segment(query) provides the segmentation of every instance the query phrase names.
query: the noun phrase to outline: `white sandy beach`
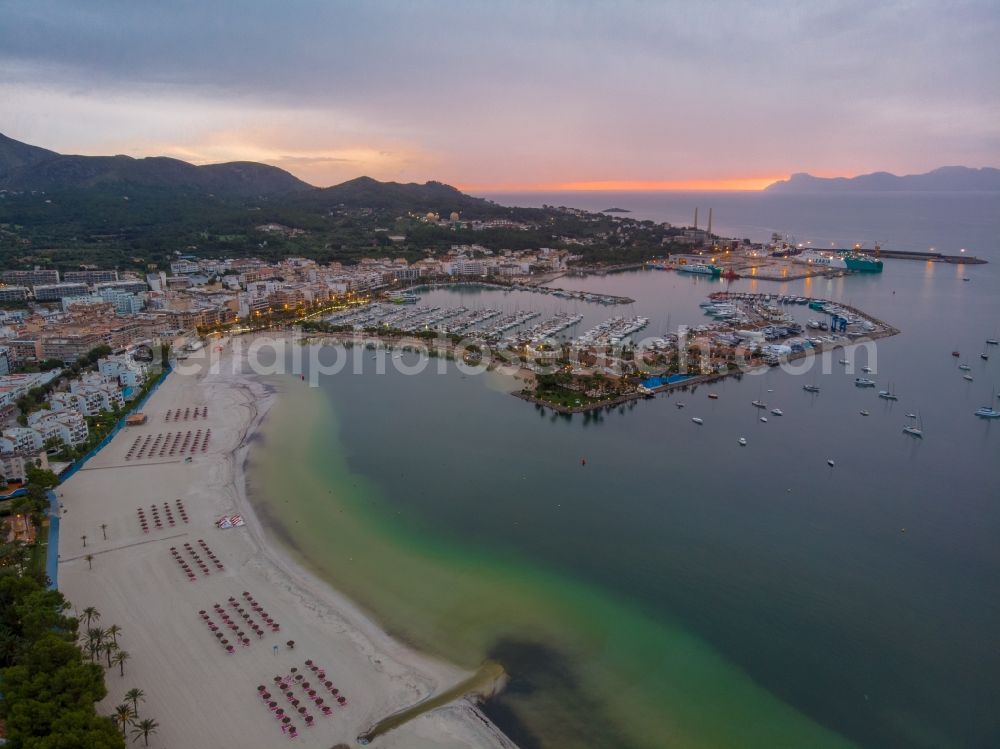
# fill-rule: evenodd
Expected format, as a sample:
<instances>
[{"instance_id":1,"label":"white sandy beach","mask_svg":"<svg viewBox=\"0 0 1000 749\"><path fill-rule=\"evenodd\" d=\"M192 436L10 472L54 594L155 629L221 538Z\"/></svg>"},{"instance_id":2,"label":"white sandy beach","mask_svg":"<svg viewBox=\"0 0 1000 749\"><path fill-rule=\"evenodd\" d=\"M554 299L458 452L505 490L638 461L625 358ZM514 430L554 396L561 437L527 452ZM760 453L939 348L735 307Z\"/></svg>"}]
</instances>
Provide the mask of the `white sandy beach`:
<instances>
[{"instance_id":1,"label":"white sandy beach","mask_svg":"<svg viewBox=\"0 0 1000 749\"><path fill-rule=\"evenodd\" d=\"M252 434L276 396L252 377L234 375L225 358L220 373L199 376L172 373L143 408L149 419L144 426L127 428L58 491L65 510L61 520L59 587L77 610L93 605L101 612L101 626L120 625L120 646L131 654L122 678L116 668L107 673L108 696L97 708L109 715L130 687L140 687L146 695L139 717L154 717L160 725L149 746L189 749L227 747L262 749L288 744L317 749L356 744L356 737L378 720L458 682L470 674L409 649L389 637L349 601L307 571L264 534L246 497L242 467ZM462 700L422 716L372 742L378 747L507 747L514 746L468 701ZM348 701L327 717L309 705L316 724L309 728L297 717L298 739L290 740L257 694L257 685L266 684L280 706L291 713L292 707L273 686L273 678L295 667L312 677L303 664L307 658L321 666ZM198 614L203 608L221 625L211 606L217 602L243 623L226 602L230 595L240 599L246 590L281 624L281 632L249 636L252 644L228 655ZM211 428L210 446L187 463L182 455L125 460L136 436ZM202 538L225 567L188 581L169 549L189 542L198 550ZM164 419L168 409L208 406L208 418L177 423ZM167 502L174 512L176 526L155 529L150 508ZM217 517L241 513L248 526L221 531L213 525ZM143 534L136 512L144 508L151 532ZM183 500L190 523L180 521L175 500ZM89 569L85 554L93 554L93 569ZM107 524L107 540L102 539L101 523ZM294 651L284 644L294 639Z\"/></svg>"}]
</instances>

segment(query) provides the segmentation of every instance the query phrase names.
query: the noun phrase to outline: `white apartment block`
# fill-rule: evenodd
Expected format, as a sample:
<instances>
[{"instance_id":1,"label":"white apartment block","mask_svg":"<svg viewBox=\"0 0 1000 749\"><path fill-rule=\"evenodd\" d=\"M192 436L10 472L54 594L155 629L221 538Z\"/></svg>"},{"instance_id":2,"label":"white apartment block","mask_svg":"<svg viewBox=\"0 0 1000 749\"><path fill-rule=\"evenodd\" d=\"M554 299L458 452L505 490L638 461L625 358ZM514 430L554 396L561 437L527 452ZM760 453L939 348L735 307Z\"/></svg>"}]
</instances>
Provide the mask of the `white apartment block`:
<instances>
[{"instance_id":1,"label":"white apartment block","mask_svg":"<svg viewBox=\"0 0 1000 749\"><path fill-rule=\"evenodd\" d=\"M14 427L4 430L2 440L0 440L0 451L5 453L10 452L17 452L36 451L41 450L44 442L40 432L28 427Z\"/></svg>"},{"instance_id":2,"label":"white apartment block","mask_svg":"<svg viewBox=\"0 0 1000 749\"><path fill-rule=\"evenodd\" d=\"M107 380L116 382L123 387L140 388L145 383L148 376L148 365L142 362L135 361L127 355L117 355L103 358L97 361L99 374Z\"/></svg>"},{"instance_id":3,"label":"white apartment block","mask_svg":"<svg viewBox=\"0 0 1000 749\"><path fill-rule=\"evenodd\" d=\"M59 411L42 410L31 414L28 418L28 427L41 435L42 445L47 440L53 437L58 437L63 443L73 446L83 443L87 439L89 432L85 417L78 411L72 409Z\"/></svg>"}]
</instances>

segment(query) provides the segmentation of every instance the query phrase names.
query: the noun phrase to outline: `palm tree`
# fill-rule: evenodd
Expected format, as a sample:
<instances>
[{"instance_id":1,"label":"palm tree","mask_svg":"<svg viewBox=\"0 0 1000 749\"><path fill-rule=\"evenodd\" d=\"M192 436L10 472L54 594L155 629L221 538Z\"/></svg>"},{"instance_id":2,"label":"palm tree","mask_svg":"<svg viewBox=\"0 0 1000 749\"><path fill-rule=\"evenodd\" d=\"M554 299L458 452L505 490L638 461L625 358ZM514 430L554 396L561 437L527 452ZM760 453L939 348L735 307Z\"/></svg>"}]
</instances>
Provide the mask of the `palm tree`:
<instances>
[{"instance_id":1,"label":"palm tree","mask_svg":"<svg viewBox=\"0 0 1000 749\"><path fill-rule=\"evenodd\" d=\"M114 643L117 648L117 636L122 633L122 628L116 624L112 624L105 632L106 636L110 637Z\"/></svg>"},{"instance_id":2,"label":"palm tree","mask_svg":"<svg viewBox=\"0 0 1000 749\"><path fill-rule=\"evenodd\" d=\"M104 540L107 540L106 532L107 524L102 523L100 526Z\"/></svg>"},{"instance_id":3,"label":"palm tree","mask_svg":"<svg viewBox=\"0 0 1000 749\"><path fill-rule=\"evenodd\" d=\"M101 628L97 627L92 627L87 630L86 640L86 646L90 654L92 662L93 661L103 646L105 634Z\"/></svg>"},{"instance_id":4,"label":"palm tree","mask_svg":"<svg viewBox=\"0 0 1000 749\"><path fill-rule=\"evenodd\" d=\"M87 535L85 534L80 536L83 544L83 547L86 548L86 545Z\"/></svg>"},{"instance_id":5,"label":"palm tree","mask_svg":"<svg viewBox=\"0 0 1000 749\"><path fill-rule=\"evenodd\" d=\"M111 666L111 658L113 653L118 650L117 645L109 641L105 641L102 646L102 649L106 655L108 667L109 669Z\"/></svg>"},{"instance_id":6,"label":"palm tree","mask_svg":"<svg viewBox=\"0 0 1000 749\"><path fill-rule=\"evenodd\" d=\"M85 626L89 628L92 622L100 620L101 616L98 610L92 606L87 606L82 613L82 617L84 620Z\"/></svg>"},{"instance_id":7,"label":"palm tree","mask_svg":"<svg viewBox=\"0 0 1000 749\"><path fill-rule=\"evenodd\" d=\"M137 718L138 716L138 701L144 701L144 693L142 689L136 688L131 688L126 692L125 697L127 700L132 702L133 708L133 712Z\"/></svg>"},{"instance_id":8,"label":"palm tree","mask_svg":"<svg viewBox=\"0 0 1000 749\"><path fill-rule=\"evenodd\" d=\"M88 569L92 569L92 565L93 555L89 554L85 555L85 559L88 563Z\"/></svg>"},{"instance_id":9,"label":"palm tree","mask_svg":"<svg viewBox=\"0 0 1000 749\"><path fill-rule=\"evenodd\" d=\"M126 733L126 727L133 723L134 717L132 709L126 702L116 707L112 719L121 726L123 734L123 738L127 738Z\"/></svg>"},{"instance_id":10,"label":"palm tree","mask_svg":"<svg viewBox=\"0 0 1000 749\"><path fill-rule=\"evenodd\" d=\"M148 738L150 734L155 733L159 725L155 720L147 718L140 721L134 727L132 732L133 736L133 740L137 740L141 736L144 740L145 745L148 746Z\"/></svg>"},{"instance_id":11,"label":"palm tree","mask_svg":"<svg viewBox=\"0 0 1000 749\"><path fill-rule=\"evenodd\" d=\"M130 654L126 651L122 650L118 650L109 663L120 667L120 676L124 677L124 663L130 658Z\"/></svg>"}]
</instances>

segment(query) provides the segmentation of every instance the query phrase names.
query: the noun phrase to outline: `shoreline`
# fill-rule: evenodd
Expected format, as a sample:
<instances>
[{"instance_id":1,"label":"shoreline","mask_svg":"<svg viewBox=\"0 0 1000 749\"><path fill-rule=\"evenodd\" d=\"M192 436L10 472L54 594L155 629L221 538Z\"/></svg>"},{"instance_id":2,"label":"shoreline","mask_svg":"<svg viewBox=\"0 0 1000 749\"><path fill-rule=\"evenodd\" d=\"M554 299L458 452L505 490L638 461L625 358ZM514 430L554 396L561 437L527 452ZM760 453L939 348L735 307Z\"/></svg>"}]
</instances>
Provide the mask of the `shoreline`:
<instances>
[{"instance_id":1,"label":"shoreline","mask_svg":"<svg viewBox=\"0 0 1000 749\"><path fill-rule=\"evenodd\" d=\"M277 537L276 529L269 526L251 497L253 489L249 479L247 468L254 442L279 394L275 386L249 380L240 385L230 385L251 395L254 385L270 390L263 399L247 399L253 414L243 438L233 453L233 484L236 491L238 508L248 521L249 530L258 540L265 556L283 572L293 584L297 584L305 594L331 603L336 616L341 617L363 634L372 644L371 658L377 661L379 654L387 652L403 660L418 658L423 661L433 661L450 669L458 668L444 661L416 650L412 646L389 635L373 617L355 602L313 571L291 545ZM476 703L463 697L442 708L454 712L470 711L470 716L462 718L484 726L499 749L518 749L483 713ZM448 688L449 684L429 677L426 684L427 692L412 705L403 705L402 710L412 709L426 700L431 700L440 692ZM474 678L474 671L467 679Z\"/></svg>"},{"instance_id":2,"label":"shoreline","mask_svg":"<svg viewBox=\"0 0 1000 749\"><path fill-rule=\"evenodd\" d=\"M136 685L148 693L141 713L160 722L157 742L190 747L229 745L265 749L282 740L281 731L255 695L253 685L267 683L273 674L312 657L332 671L349 702L331 718L320 717L312 728L299 725L299 741L307 747L328 749L333 744L355 745L357 737L377 721L438 694L471 676L469 672L417 651L390 636L358 606L298 561L261 519L248 495L246 465L261 428L282 389L242 371L233 374L230 350L219 373L191 375L171 372L147 401L148 424L123 430L57 491L65 507L60 542L60 587L77 610L93 604L102 614L102 627L115 623L123 628L122 647L133 653L123 678L113 669L105 674L108 695L97 707L103 715L112 711L126 689ZM470 699L463 698L425 714L380 738L380 747L515 747ZM211 451L192 457L192 462L136 461L123 465L122 456L134 437L177 427L163 421L162 412L178 403L207 404L212 413L203 421L183 426L213 428ZM243 590L251 591L281 624L281 632L229 655L213 641L196 612ZM166 549L187 540L206 539L226 570L185 582ZM183 499L192 522L144 534L139 531L135 506L171 503ZM247 527L222 530L213 527L216 516L242 513ZM77 541L83 533L93 534L84 552ZM107 541L94 527L107 526ZM283 643L289 636L295 640L294 650Z\"/></svg>"}]
</instances>

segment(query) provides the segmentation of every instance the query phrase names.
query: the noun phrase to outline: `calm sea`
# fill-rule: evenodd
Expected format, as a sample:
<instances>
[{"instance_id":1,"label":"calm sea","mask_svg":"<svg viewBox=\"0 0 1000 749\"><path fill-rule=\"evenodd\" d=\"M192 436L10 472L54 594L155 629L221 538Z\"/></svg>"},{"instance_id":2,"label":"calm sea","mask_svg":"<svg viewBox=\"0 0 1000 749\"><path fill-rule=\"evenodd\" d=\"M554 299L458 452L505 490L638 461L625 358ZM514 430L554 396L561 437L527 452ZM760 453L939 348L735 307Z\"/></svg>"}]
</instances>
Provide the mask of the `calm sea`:
<instances>
[{"instance_id":1,"label":"calm sea","mask_svg":"<svg viewBox=\"0 0 1000 749\"><path fill-rule=\"evenodd\" d=\"M903 334L878 342L874 379L900 394L895 404L857 387L836 359L797 375L776 370L711 386L720 399L708 400L704 387L585 416L562 417L515 400L500 378L429 369L415 375L376 371L365 353L366 375L336 374L314 391L291 378L253 458L254 496L272 525L307 561L405 640L466 665L494 656L513 677L507 691L486 708L523 747L836 747L1000 747L1000 543L1000 425L973 417L977 406L999 402L1000 346L984 362L985 338L1000 335L1000 263L965 267L889 260L883 274L787 283L737 281L729 288L815 296L846 301L898 326ZM860 196L807 199L723 194L533 196L540 202L635 209L636 214L681 223L694 204L713 207L718 231L762 238L776 229L806 241L844 243L878 238L887 247L961 249L1000 261L998 196L884 196L868 206ZM559 283L636 298L633 312L652 318L648 334L704 321L697 304L725 283L649 270ZM585 315L581 328L621 311L530 294L438 290L425 295L428 304L575 310ZM910 412L918 415L926 436L921 441L901 433ZM785 412L761 423L754 398ZM974 381L963 380L957 362L968 361ZM817 396L801 390L805 382L820 384Z\"/></svg>"},{"instance_id":2,"label":"calm sea","mask_svg":"<svg viewBox=\"0 0 1000 749\"><path fill-rule=\"evenodd\" d=\"M879 241L885 249L956 252L965 251L985 257L1000 255L1000 193L865 193L834 195L783 195L764 192L580 192L572 193L507 193L482 195L504 205L538 207L547 204L599 211L611 208L623 208L633 212L624 216L668 222L681 227L693 225L695 209L699 209L699 227L705 228L712 208L714 233L764 242L775 232L796 242L811 242L813 247L849 247L859 243L870 248Z\"/></svg>"}]
</instances>

